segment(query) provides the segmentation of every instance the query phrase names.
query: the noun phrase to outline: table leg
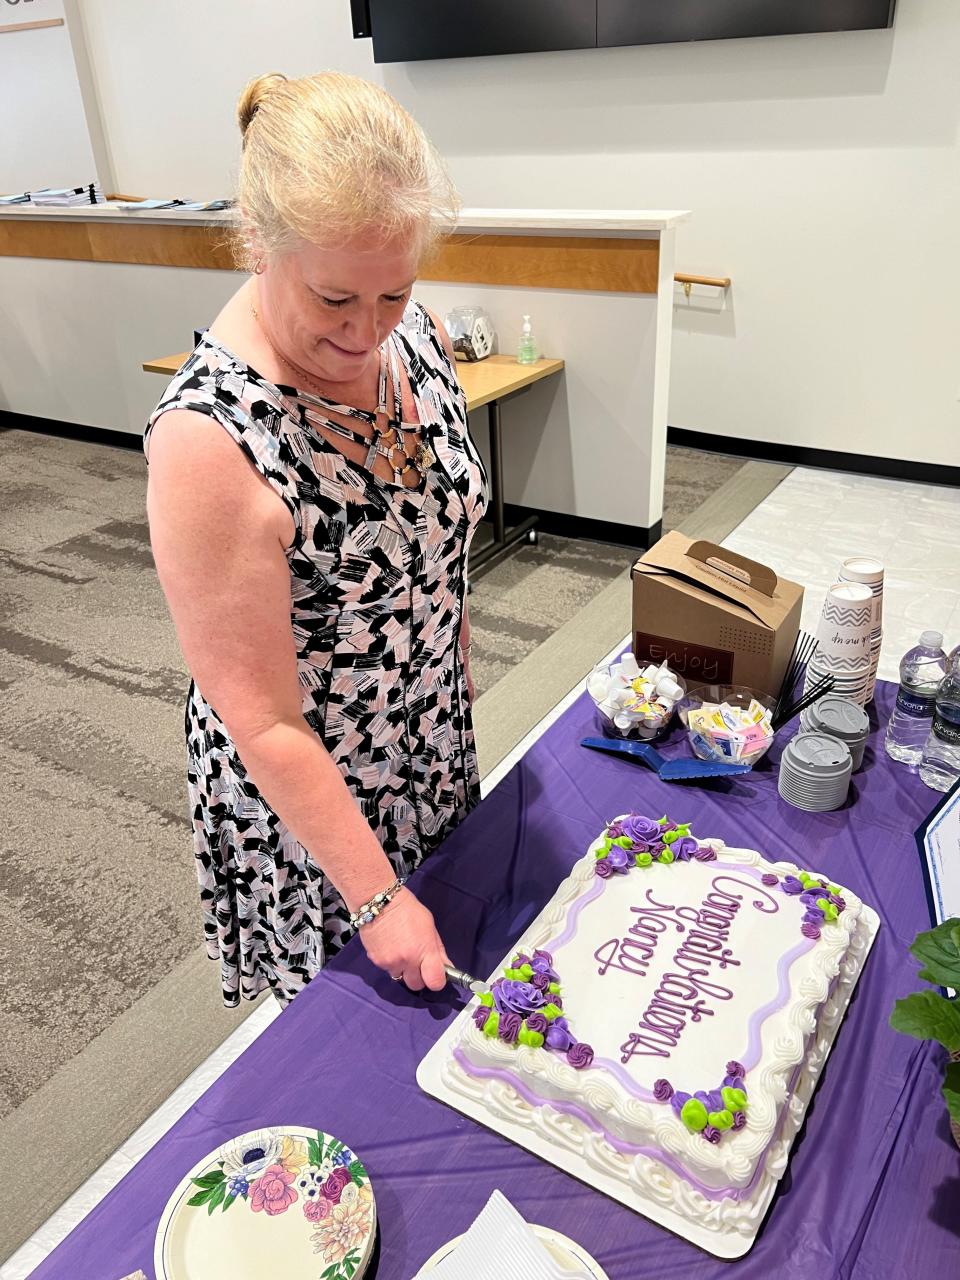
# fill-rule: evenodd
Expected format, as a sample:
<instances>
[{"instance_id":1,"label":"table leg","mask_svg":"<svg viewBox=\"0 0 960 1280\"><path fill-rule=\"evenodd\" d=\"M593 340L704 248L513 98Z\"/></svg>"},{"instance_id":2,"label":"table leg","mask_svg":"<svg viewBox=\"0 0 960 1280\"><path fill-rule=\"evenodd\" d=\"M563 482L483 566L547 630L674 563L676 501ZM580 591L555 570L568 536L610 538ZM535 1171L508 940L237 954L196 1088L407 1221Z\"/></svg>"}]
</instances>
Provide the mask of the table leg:
<instances>
[{"instance_id":1,"label":"table leg","mask_svg":"<svg viewBox=\"0 0 960 1280\"><path fill-rule=\"evenodd\" d=\"M501 419L499 401L493 399L488 406L490 457L489 479L490 491L490 511L493 527L493 541L476 551L470 552L469 571L472 577L482 568L488 568L503 559L517 543L537 537L531 531L536 528L537 517L529 517L508 532L506 528L503 475Z\"/></svg>"}]
</instances>

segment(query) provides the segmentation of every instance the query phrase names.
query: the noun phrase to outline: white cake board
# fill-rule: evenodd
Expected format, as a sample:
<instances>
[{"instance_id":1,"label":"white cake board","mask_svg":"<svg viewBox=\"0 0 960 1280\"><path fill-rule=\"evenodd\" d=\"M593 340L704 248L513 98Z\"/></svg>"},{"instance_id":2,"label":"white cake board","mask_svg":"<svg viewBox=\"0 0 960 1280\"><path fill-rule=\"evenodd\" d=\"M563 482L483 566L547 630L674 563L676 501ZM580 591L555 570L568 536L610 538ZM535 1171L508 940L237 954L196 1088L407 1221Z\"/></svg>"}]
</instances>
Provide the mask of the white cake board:
<instances>
[{"instance_id":1,"label":"white cake board","mask_svg":"<svg viewBox=\"0 0 960 1280\"><path fill-rule=\"evenodd\" d=\"M651 1200L589 1164L585 1158L566 1149L561 1152L539 1134L517 1122L490 1115L463 1095L451 1089L442 1079L442 1068L459 1040L462 1027L476 1007L472 999L424 1057L417 1070L417 1082L424 1091L587 1184L719 1258L734 1259L744 1256L754 1244L779 1183L773 1180L758 1203L757 1230L750 1234L732 1230L727 1232L708 1229ZM880 927L880 920L875 910L863 904L857 933L865 940L863 963L854 975L839 982L832 998L844 1015ZM832 1047L831 1039L820 1070L815 1074L803 1070L793 1093L803 1104L803 1110L797 1118L786 1112L780 1133L792 1142L803 1122L809 1102ZM516 948L511 948L493 977L497 976L511 960ZM833 1039L842 1026L842 1015Z\"/></svg>"}]
</instances>

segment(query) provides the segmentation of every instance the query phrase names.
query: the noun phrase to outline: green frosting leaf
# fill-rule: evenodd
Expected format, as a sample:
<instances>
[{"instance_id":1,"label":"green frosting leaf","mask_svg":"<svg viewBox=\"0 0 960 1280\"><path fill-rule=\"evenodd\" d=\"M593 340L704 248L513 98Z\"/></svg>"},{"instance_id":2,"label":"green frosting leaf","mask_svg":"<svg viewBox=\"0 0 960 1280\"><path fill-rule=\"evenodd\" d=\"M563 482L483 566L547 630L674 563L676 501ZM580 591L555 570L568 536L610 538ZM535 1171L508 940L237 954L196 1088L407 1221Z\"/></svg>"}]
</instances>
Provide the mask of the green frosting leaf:
<instances>
[{"instance_id":1,"label":"green frosting leaf","mask_svg":"<svg viewBox=\"0 0 960 1280\"><path fill-rule=\"evenodd\" d=\"M633 845L632 839L627 835L615 838L612 842L612 844L628 850L632 849Z\"/></svg>"},{"instance_id":2,"label":"green frosting leaf","mask_svg":"<svg viewBox=\"0 0 960 1280\"><path fill-rule=\"evenodd\" d=\"M746 1103L747 1099L744 1091L738 1088L729 1086L726 1086L721 1089L721 1095L726 1109L734 1113L746 1110Z\"/></svg>"},{"instance_id":3,"label":"green frosting leaf","mask_svg":"<svg viewBox=\"0 0 960 1280\"><path fill-rule=\"evenodd\" d=\"M548 1003L540 1010L547 1019L548 1021L552 1021L561 1015L561 1009L553 1003Z\"/></svg>"},{"instance_id":4,"label":"green frosting leaf","mask_svg":"<svg viewBox=\"0 0 960 1280\"><path fill-rule=\"evenodd\" d=\"M662 839L663 843L668 846L670 845L680 838L680 834L678 830L674 829L674 830L663 833Z\"/></svg>"},{"instance_id":5,"label":"green frosting leaf","mask_svg":"<svg viewBox=\"0 0 960 1280\"><path fill-rule=\"evenodd\" d=\"M555 995L560 994L561 990L559 983L551 982L548 986L548 992Z\"/></svg>"},{"instance_id":6,"label":"green frosting leaf","mask_svg":"<svg viewBox=\"0 0 960 1280\"><path fill-rule=\"evenodd\" d=\"M691 835L691 824L687 823L676 824L675 830L677 837L685 837Z\"/></svg>"},{"instance_id":7,"label":"green frosting leaf","mask_svg":"<svg viewBox=\"0 0 960 1280\"><path fill-rule=\"evenodd\" d=\"M704 1105L699 1099L691 1098L683 1105L680 1114L681 1119L690 1132L701 1132L706 1126L708 1122L708 1114Z\"/></svg>"},{"instance_id":8,"label":"green frosting leaf","mask_svg":"<svg viewBox=\"0 0 960 1280\"><path fill-rule=\"evenodd\" d=\"M647 851L639 852L635 857L636 865L641 868L649 867L653 861L653 856Z\"/></svg>"},{"instance_id":9,"label":"green frosting leaf","mask_svg":"<svg viewBox=\"0 0 960 1280\"><path fill-rule=\"evenodd\" d=\"M658 861L662 864L671 864L674 860L674 856L670 848L665 848L658 857Z\"/></svg>"},{"instance_id":10,"label":"green frosting leaf","mask_svg":"<svg viewBox=\"0 0 960 1280\"><path fill-rule=\"evenodd\" d=\"M839 914L838 909L835 905L828 903L824 909L824 914L826 922L833 922L837 920Z\"/></svg>"},{"instance_id":11,"label":"green frosting leaf","mask_svg":"<svg viewBox=\"0 0 960 1280\"><path fill-rule=\"evenodd\" d=\"M713 1127L721 1131L729 1130L732 1127L734 1119L733 1115L729 1109L709 1113L708 1120Z\"/></svg>"},{"instance_id":12,"label":"green frosting leaf","mask_svg":"<svg viewBox=\"0 0 960 1280\"><path fill-rule=\"evenodd\" d=\"M603 859L607 857L609 853L608 849L601 847L596 850L595 857L598 861Z\"/></svg>"},{"instance_id":13,"label":"green frosting leaf","mask_svg":"<svg viewBox=\"0 0 960 1280\"><path fill-rule=\"evenodd\" d=\"M497 1034L499 1026L499 1013L494 1010L489 1013L483 1028L483 1034L490 1038L494 1038Z\"/></svg>"},{"instance_id":14,"label":"green frosting leaf","mask_svg":"<svg viewBox=\"0 0 960 1280\"><path fill-rule=\"evenodd\" d=\"M534 1048L538 1048L542 1046L544 1042L544 1037L541 1033L529 1030L526 1026L522 1026L518 1036L518 1042Z\"/></svg>"},{"instance_id":15,"label":"green frosting leaf","mask_svg":"<svg viewBox=\"0 0 960 1280\"><path fill-rule=\"evenodd\" d=\"M923 964L919 977L937 985L956 989L960 987L960 919L954 918L944 922L932 930L918 934L910 949L911 953Z\"/></svg>"},{"instance_id":16,"label":"green frosting leaf","mask_svg":"<svg viewBox=\"0 0 960 1280\"><path fill-rule=\"evenodd\" d=\"M607 854L613 846L613 842L611 838L605 837L601 844L600 848Z\"/></svg>"},{"instance_id":17,"label":"green frosting leaf","mask_svg":"<svg viewBox=\"0 0 960 1280\"><path fill-rule=\"evenodd\" d=\"M951 1117L956 1123L960 1124L960 1062L952 1062L947 1065L942 1091Z\"/></svg>"},{"instance_id":18,"label":"green frosting leaf","mask_svg":"<svg viewBox=\"0 0 960 1280\"><path fill-rule=\"evenodd\" d=\"M824 897L816 899L816 906L822 910L823 910L826 915L827 910L831 905L828 899Z\"/></svg>"},{"instance_id":19,"label":"green frosting leaf","mask_svg":"<svg viewBox=\"0 0 960 1280\"><path fill-rule=\"evenodd\" d=\"M520 967L519 972L521 974L522 980L529 981L533 976L534 971L532 965L526 963Z\"/></svg>"},{"instance_id":20,"label":"green frosting leaf","mask_svg":"<svg viewBox=\"0 0 960 1280\"><path fill-rule=\"evenodd\" d=\"M960 1008L957 1003L948 1000L933 990L924 990L897 1001L889 1020L890 1024L895 1030L922 1040L936 1040L951 1052L960 1051Z\"/></svg>"},{"instance_id":21,"label":"green frosting leaf","mask_svg":"<svg viewBox=\"0 0 960 1280\"><path fill-rule=\"evenodd\" d=\"M492 992L485 992L478 996L480 1004L488 1008L492 1008L494 1004L494 997Z\"/></svg>"}]
</instances>

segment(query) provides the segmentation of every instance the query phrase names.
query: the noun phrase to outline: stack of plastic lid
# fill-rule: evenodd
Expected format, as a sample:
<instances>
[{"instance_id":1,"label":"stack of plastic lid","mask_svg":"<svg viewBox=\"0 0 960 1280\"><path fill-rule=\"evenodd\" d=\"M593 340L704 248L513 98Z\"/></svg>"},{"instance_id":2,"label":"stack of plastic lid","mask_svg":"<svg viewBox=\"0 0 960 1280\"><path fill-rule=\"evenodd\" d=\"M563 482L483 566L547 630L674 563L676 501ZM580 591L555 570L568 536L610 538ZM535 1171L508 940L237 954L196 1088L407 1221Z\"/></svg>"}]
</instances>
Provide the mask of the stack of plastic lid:
<instances>
[{"instance_id":1,"label":"stack of plastic lid","mask_svg":"<svg viewBox=\"0 0 960 1280\"><path fill-rule=\"evenodd\" d=\"M854 772L861 767L870 726L868 716L859 704L836 694L826 694L804 711L800 719L801 731L824 733L847 743L852 756L852 765Z\"/></svg>"},{"instance_id":2,"label":"stack of plastic lid","mask_svg":"<svg viewBox=\"0 0 960 1280\"><path fill-rule=\"evenodd\" d=\"M825 733L800 733L788 744L781 757L778 782L779 795L796 808L812 812L826 812L840 807L846 799L853 767L851 752L846 743Z\"/></svg>"}]
</instances>

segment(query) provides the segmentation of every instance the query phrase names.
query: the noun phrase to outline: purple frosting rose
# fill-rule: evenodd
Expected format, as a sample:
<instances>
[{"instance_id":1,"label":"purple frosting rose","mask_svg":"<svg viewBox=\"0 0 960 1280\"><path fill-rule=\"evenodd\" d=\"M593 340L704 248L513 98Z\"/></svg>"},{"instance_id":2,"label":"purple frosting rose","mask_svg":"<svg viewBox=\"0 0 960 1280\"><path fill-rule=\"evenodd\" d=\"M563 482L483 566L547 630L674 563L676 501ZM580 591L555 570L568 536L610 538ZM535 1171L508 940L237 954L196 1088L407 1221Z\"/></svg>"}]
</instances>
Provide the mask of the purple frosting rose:
<instances>
[{"instance_id":1,"label":"purple frosting rose","mask_svg":"<svg viewBox=\"0 0 960 1280\"><path fill-rule=\"evenodd\" d=\"M673 1094L670 1100L671 1106L677 1115L679 1116L685 1103L690 1100L691 1094L677 1090Z\"/></svg>"},{"instance_id":2,"label":"purple frosting rose","mask_svg":"<svg viewBox=\"0 0 960 1280\"><path fill-rule=\"evenodd\" d=\"M646 843L660 838L663 829L657 821L637 813L630 813L620 824L623 833L636 843Z\"/></svg>"},{"instance_id":3,"label":"purple frosting rose","mask_svg":"<svg viewBox=\"0 0 960 1280\"><path fill-rule=\"evenodd\" d=\"M594 1051L591 1046L583 1042L576 1042L567 1050L566 1059L569 1065L579 1070L587 1068L591 1065L594 1057Z\"/></svg>"},{"instance_id":4,"label":"purple frosting rose","mask_svg":"<svg viewBox=\"0 0 960 1280\"><path fill-rule=\"evenodd\" d=\"M614 868L608 864L609 858L598 859L595 865L596 875L603 879L610 878L614 873Z\"/></svg>"},{"instance_id":5,"label":"purple frosting rose","mask_svg":"<svg viewBox=\"0 0 960 1280\"><path fill-rule=\"evenodd\" d=\"M517 1012L508 1011L500 1014L498 1028L498 1036L506 1042L512 1044L516 1042L522 1023L521 1017Z\"/></svg>"},{"instance_id":6,"label":"purple frosting rose","mask_svg":"<svg viewBox=\"0 0 960 1280\"><path fill-rule=\"evenodd\" d=\"M745 1075L745 1069L742 1064L735 1060L730 1060L726 1065L726 1073L728 1076L737 1077L742 1079Z\"/></svg>"},{"instance_id":7,"label":"purple frosting rose","mask_svg":"<svg viewBox=\"0 0 960 1280\"><path fill-rule=\"evenodd\" d=\"M818 900L824 897L823 891L818 889L810 889L803 892L800 896L800 901L809 907L816 906Z\"/></svg>"},{"instance_id":8,"label":"purple frosting rose","mask_svg":"<svg viewBox=\"0 0 960 1280\"><path fill-rule=\"evenodd\" d=\"M710 1143L715 1145L719 1143L721 1139L721 1131L717 1129L713 1126L708 1124L701 1132L701 1136Z\"/></svg>"},{"instance_id":9,"label":"purple frosting rose","mask_svg":"<svg viewBox=\"0 0 960 1280\"><path fill-rule=\"evenodd\" d=\"M846 904L842 896L834 894L830 894L828 899L832 905L836 906L838 912L844 912Z\"/></svg>"},{"instance_id":10,"label":"purple frosting rose","mask_svg":"<svg viewBox=\"0 0 960 1280\"><path fill-rule=\"evenodd\" d=\"M606 836L612 840L620 837L624 835L624 830L622 824L619 822L613 822L608 825L606 829Z\"/></svg>"},{"instance_id":11,"label":"purple frosting rose","mask_svg":"<svg viewBox=\"0 0 960 1280\"><path fill-rule=\"evenodd\" d=\"M473 1011L472 1017L478 1029L482 1031L484 1027L491 1010L485 1006L481 1005Z\"/></svg>"},{"instance_id":12,"label":"purple frosting rose","mask_svg":"<svg viewBox=\"0 0 960 1280\"><path fill-rule=\"evenodd\" d=\"M708 846L700 845L693 856L695 860L705 862L714 861L717 857L716 852Z\"/></svg>"},{"instance_id":13,"label":"purple frosting rose","mask_svg":"<svg viewBox=\"0 0 960 1280\"><path fill-rule=\"evenodd\" d=\"M804 890L802 882L796 877L788 875L784 879L781 884L781 888L786 894L791 895L803 894Z\"/></svg>"},{"instance_id":14,"label":"purple frosting rose","mask_svg":"<svg viewBox=\"0 0 960 1280\"><path fill-rule=\"evenodd\" d=\"M777 875L773 873L764 873L761 877L761 883L767 886L776 886L779 882Z\"/></svg>"},{"instance_id":15,"label":"purple frosting rose","mask_svg":"<svg viewBox=\"0 0 960 1280\"><path fill-rule=\"evenodd\" d=\"M544 967L551 968L553 964L553 957L551 953L542 949L535 949L532 961L533 968L541 969Z\"/></svg>"},{"instance_id":16,"label":"purple frosting rose","mask_svg":"<svg viewBox=\"0 0 960 1280\"><path fill-rule=\"evenodd\" d=\"M686 861L695 857L699 848L699 842L690 836L685 836L677 840L670 846L676 860L681 861Z\"/></svg>"},{"instance_id":17,"label":"purple frosting rose","mask_svg":"<svg viewBox=\"0 0 960 1280\"><path fill-rule=\"evenodd\" d=\"M508 979L500 979L493 987L494 1002L498 1012L516 1012L523 1017L542 1006L545 1002L544 994L531 983Z\"/></svg>"},{"instance_id":18,"label":"purple frosting rose","mask_svg":"<svg viewBox=\"0 0 960 1280\"><path fill-rule=\"evenodd\" d=\"M606 859L602 860L606 862L611 869L621 871L625 869L634 862L634 855L618 845L614 845L610 850Z\"/></svg>"},{"instance_id":19,"label":"purple frosting rose","mask_svg":"<svg viewBox=\"0 0 960 1280\"><path fill-rule=\"evenodd\" d=\"M514 958L513 964L509 967L519 968L526 964L531 964L531 957L524 953L518 953Z\"/></svg>"},{"instance_id":20,"label":"purple frosting rose","mask_svg":"<svg viewBox=\"0 0 960 1280\"><path fill-rule=\"evenodd\" d=\"M808 907L802 918L804 922L810 923L818 926L822 924L825 918L823 910L816 907Z\"/></svg>"},{"instance_id":21,"label":"purple frosting rose","mask_svg":"<svg viewBox=\"0 0 960 1280\"><path fill-rule=\"evenodd\" d=\"M549 1026L547 1019L542 1013L536 1012L529 1015L526 1019L526 1026L529 1031L538 1033L545 1036Z\"/></svg>"},{"instance_id":22,"label":"purple frosting rose","mask_svg":"<svg viewBox=\"0 0 960 1280\"><path fill-rule=\"evenodd\" d=\"M654 1082L653 1089L654 1098L660 1102L667 1102L674 1096L674 1090L671 1084L664 1078L660 1078Z\"/></svg>"},{"instance_id":23,"label":"purple frosting rose","mask_svg":"<svg viewBox=\"0 0 960 1280\"><path fill-rule=\"evenodd\" d=\"M574 1038L566 1026L560 1026L561 1019L556 1019L548 1028L545 1038L545 1042L547 1046L565 1053L575 1043Z\"/></svg>"},{"instance_id":24,"label":"purple frosting rose","mask_svg":"<svg viewBox=\"0 0 960 1280\"><path fill-rule=\"evenodd\" d=\"M747 1121L746 1113L742 1111L735 1113L732 1128L735 1131L739 1131L746 1125Z\"/></svg>"},{"instance_id":25,"label":"purple frosting rose","mask_svg":"<svg viewBox=\"0 0 960 1280\"><path fill-rule=\"evenodd\" d=\"M820 929L814 924L805 920L801 927L801 931L803 935L809 939L816 941L821 937Z\"/></svg>"},{"instance_id":26,"label":"purple frosting rose","mask_svg":"<svg viewBox=\"0 0 960 1280\"><path fill-rule=\"evenodd\" d=\"M546 991L550 983L550 979L547 974L539 972L535 972L530 980L530 984L542 993Z\"/></svg>"}]
</instances>

